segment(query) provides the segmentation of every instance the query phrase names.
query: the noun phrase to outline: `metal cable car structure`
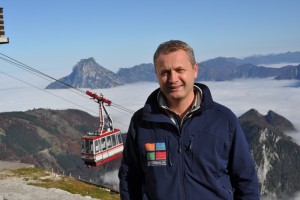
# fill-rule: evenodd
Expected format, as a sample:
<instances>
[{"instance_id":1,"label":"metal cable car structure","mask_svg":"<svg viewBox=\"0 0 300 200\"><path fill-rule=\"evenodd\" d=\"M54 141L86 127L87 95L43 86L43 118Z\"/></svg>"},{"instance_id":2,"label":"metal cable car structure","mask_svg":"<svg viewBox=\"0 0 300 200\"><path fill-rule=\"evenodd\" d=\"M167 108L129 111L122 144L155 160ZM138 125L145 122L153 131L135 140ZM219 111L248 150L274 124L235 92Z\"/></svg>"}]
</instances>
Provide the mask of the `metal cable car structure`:
<instances>
[{"instance_id":1,"label":"metal cable car structure","mask_svg":"<svg viewBox=\"0 0 300 200\"><path fill-rule=\"evenodd\" d=\"M89 132L81 137L81 158L84 162L86 166L99 166L105 163L109 162L122 156L123 148L122 134L120 129L115 129L113 125L113 121L106 109L105 104L108 106L113 106L119 109L133 115L134 111L113 103L109 100L103 97L101 93L99 97L98 95L89 91L84 91L71 85L54 78L17 60L6 55L0 52L0 59L8 63L20 68L33 74L49 81L56 81L60 84L64 84L70 89L77 94L91 97L93 100L99 104L99 120L97 129L93 132ZM29 85L33 86L33 85L0 71L2 73L10 77L18 80ZM49 92L46 92L67 101L71 103L73 102L53 94ZM78 106L83 107L75 103L72 103Z\"/></svg>"},{"instance_id":2,"label":"metal cable car structure","mask_svg":"<svg viewBox=\"0 0 300 200\"><path fill-rule=\"evenodd\" d=\"M9 43L9 38L5 37L4 24L3 12L3 8L0 7L0 44L4 44Z\"/></svg>"},{"instance_id":3,"label":"metal cable car structure","mask_svg":"<svg viewBox=\"0 0 300 200\"><path fill-rule=\"evenodd\" d=\"M103 97L102 94L100 96L87 90L86 94L92 97L99 105L99 122L98 129L91 133L90 131L87 135L81 137L81 143L82 147L81 152L81 158L87 166L98 166L120 157L122 156L123 148L124 148L120 129L114 129L113 123L112 119L106 109L104 103L105 103L109 106L111 105L111 101Z\"/></svg>"}]
</instances>

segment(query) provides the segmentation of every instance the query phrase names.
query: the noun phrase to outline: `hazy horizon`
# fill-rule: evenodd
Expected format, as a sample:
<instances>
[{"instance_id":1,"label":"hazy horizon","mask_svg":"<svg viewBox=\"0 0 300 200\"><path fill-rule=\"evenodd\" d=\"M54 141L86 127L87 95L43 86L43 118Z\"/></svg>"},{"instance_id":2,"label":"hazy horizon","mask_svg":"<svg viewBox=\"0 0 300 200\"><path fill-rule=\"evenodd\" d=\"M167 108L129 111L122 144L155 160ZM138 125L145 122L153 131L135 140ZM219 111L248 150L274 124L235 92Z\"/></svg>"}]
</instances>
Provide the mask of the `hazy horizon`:
<instances>
[{"instance_id":1,"label":"hazy horizon","mask_svg":"<svg viewBox=\"0 0 300 200\"><path fill-rule=\"evenodd\" d=\"M217 102L229 107L238 117L253 108L265 116L270 109L283 116L292 122L299 131L300 129L300 112L296 109L300 100L300 88L290 87L299 82L295 80L279 80L265 79L239 79L231 81L225 81L219 82L207 81L201 82L209 87L211 91L213 99ZM42 89L50 82L46 80L33 80L31 76L19 78L22 82L0 74L0 89L1 93L0 100L0 112L23 111L40 108L59 109L66 109L73 108L82 110L98 117L98 104L93 101L86 95L70 89L58 89L56 90ZM154 82L141 82L137 83L124 85L112 88L100 89L80 89L83 91L89 90L98 94L102 93L104 97L109 99L116 105L121 106L134 112L143 106L148 96L154 89L158 88L158 84ZM115 127L119 127L123 131L127 131L130 119L132 114L123 111L113 106L107 107L115 123Z\"/></svg>"}]
</instances>

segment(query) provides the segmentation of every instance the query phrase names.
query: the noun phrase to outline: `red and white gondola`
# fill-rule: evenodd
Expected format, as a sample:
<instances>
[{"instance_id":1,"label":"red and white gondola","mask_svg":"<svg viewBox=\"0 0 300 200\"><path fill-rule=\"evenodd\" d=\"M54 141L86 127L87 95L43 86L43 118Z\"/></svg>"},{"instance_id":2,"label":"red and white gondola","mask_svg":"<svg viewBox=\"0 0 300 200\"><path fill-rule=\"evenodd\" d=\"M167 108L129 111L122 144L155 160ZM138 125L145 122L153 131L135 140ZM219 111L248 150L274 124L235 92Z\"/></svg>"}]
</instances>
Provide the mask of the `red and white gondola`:
<instances>
[{"instance_id":1,"label":"red and white gondola","mask_svg":"<svg viewBox=\"0 0 300 200\"><path fill-rule=\"evenodd\" d=\"M98 95L87 90L86 94L92 97L99 105L99 125L97 130L93 132L90 132L85 135L81 137L81 143L82 147L81 152L81 158L87 166L98 166L113 160L122 156L123 148L124 148L122 138L122 134L120 130L113 127L113 122L105 107L104 102L109 106L111 105L111 101L103 97L102 95L98 96Z\"/></svg>"}]
</instances>

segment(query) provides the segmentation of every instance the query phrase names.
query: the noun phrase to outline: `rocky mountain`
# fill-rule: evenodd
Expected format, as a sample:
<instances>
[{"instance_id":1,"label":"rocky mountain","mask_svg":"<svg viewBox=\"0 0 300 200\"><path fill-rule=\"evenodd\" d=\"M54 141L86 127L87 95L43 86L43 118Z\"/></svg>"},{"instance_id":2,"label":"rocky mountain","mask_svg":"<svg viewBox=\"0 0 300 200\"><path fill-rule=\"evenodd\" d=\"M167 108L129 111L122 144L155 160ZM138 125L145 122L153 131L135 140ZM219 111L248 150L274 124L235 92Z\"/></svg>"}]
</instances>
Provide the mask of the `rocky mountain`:
<instances>
[{"instance_id":1,"label":"rocky mountain","mask_svg":"<svg viewBox=\"0 0 300 200\"><path fill-rule=\"evenodd\" d=\"M118 169L120 160L115 160L98 168L87 168L80 158L81 147L80 140L81 136L88 132L92 132L97 128L98 122L98 118L94 117L83 111L70 109L66 110L35 109L24 112L16 112L0 113L0 160L13 161L18 161L33 164L37 167L67 175L71 174L75 177L80 177L84 180L91 180L98 183L103 184L103 173L110 172Z\"/></svg>"},{"instance_id":2,"label":"rocky mountain","mask_svg":"<svg viewBox=\"0 0 300 200\"><path fill-rule=\"evenodd\" d=\"M199 63L199 70L198 81L223 81L241 78L273 78L281 80L282 79L295 79L300 80L300 65L296 66L291 66L291 65L279 68L266 67L257 65L263 62L267 64L273 63L290 62L296 62L300 63L300 52L289 52L282 54L275 54L263 56L254 56L241 59L220 57L212 59ZM58 89L69 87L61 82L65 83L70 86L80 88L108 88L118 86L124 84L133 83L143 81L156 81L154 67L152 63L138 65L128 68L120 68L118 72L115 73L101 66L92 58L80 60L73 68L73 70L71 74L56 81L48 85L45 89Z\"/></svg>"},{"instance_id":3,"label":"rocky mountain","mask_svg":"<svg viewBox=\"0 0 300 200\"><path fill-rule=\"evenodd\" d=\"M295 143L291 138L283 133L295 130L293 124L288 120L272 111L269 111L267 115L262 115L252 108L251 110L250 110L238 118L244 131L255 161L259 179L261 186L261 192L262 196L267 196L272 199L288 199L296 192L300 190L300 175L299 171L300 165L300 146Z\"/></svg>"},{"instance_id":4,"label":"rocky mountain","mask_svg":"<svg viewBox=\"0 0 300 200\"><path fill-rule=\"evenodd\" d=\"M97 168L86 168L80 158L80 138L87 132L93 131L96 127L98 122L97 117L94 117L82 111L72 109L64 110L35 109L24 112L14 112L0 113L0 160L13 161L21 161L25 163L29 163L49 171L53 170L65 174L71 174L75 177L79 176L85 180L91 180L103 185L105 173L115 171L120 167L120 159L115 160ZM271 199L286 199L294 193L300 190L300 146L293 142L292 138L284 133L296 130L291 122L273 111L269 111L267 115L263 115L252 109L239 117L241 124L249 144L256 166L261 187L261 195L271 197Z\"/></svg>"},{"instance_id":5,"label":"rocky mountain","mask_svg":"<svg viewBox=\"0 0 300 200\"><path fill-rule=\"evenodd\" d=\"M143 64L137 65L131 68L121 68L117 73L123 83L131 83L145 81L149 81L151 82L156 81L156 77L153 64L149 63L147 64Z\"/></svg>"},{"instance_id":6,"label":"rocky mountain","mask_svg":"<svg viewBox=\"0 0 300 200\"><path fill-rule=\"evenodd\" d=\"M45 88L48 89L59 89L68 88L68 86L60 83L62 82L77 88L109 88L124 84L123 83L118 76L113 72L103 67L97 63L96 62L93 58L89 58L87 59L83 59L78 62L73 68L73 69L72 73L68 76L62 78L50 84Z\"/></svg>"}]
</instances>

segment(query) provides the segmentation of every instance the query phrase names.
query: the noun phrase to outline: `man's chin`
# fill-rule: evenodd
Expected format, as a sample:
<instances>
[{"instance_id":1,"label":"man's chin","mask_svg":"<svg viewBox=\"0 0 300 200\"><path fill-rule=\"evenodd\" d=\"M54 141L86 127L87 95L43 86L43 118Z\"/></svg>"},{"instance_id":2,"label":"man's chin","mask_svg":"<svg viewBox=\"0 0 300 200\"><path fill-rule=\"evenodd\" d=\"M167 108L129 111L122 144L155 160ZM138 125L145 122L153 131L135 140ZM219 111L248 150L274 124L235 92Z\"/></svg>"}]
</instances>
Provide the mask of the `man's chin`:
<instances>
[{"instance_id":1,"label":"man's chin","mask_svg":"<svg viewBox=\"0 0 300 200\"><path fill-rule=\"evenodd\" d=\"M169 99L172 100L178 101L178 100L182 99L182 95L178 94L172 94L172 93L168 95Z\"/></svg>"},{"instance_id":2,"label":"man's chin","mask_svg":"<svg viewBox=\"0 0 300 200\"><path fill-rule=\"evenodd\" d=\"M177 96L181 94L179 93L183 93L182 92L181 88L177 88L175 89L169 89L168 91L169 95L173 96Z\"/></svg>"}]
</instances>

